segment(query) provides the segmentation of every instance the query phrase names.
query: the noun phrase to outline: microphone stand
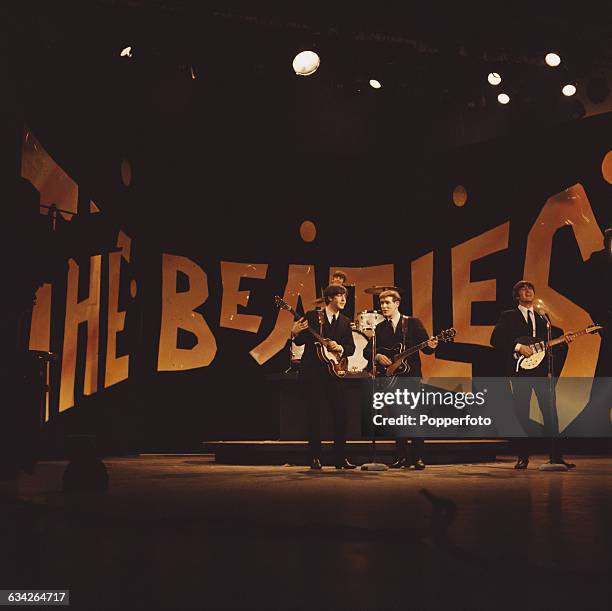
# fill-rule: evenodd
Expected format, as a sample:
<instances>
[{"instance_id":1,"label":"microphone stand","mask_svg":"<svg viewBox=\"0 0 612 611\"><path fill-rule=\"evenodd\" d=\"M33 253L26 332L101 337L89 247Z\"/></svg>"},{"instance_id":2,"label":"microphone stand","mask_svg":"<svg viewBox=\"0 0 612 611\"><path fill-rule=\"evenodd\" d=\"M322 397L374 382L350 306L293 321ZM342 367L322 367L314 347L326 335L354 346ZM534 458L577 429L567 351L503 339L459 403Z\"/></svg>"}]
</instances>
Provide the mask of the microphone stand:
<instances>
[{"instance_id":1,"label":"microphone stand","mask_svg":"<svg viewBox=\"0 0 612 611\"><path fill-rule=\"evenodd\" d=\"M388 466L386 464L377 462L376 445L376 435L374 430L372 438L372 462L363 464L360 470L367 471L384 471L388 470ZM376 334L375 329L376 325L374 325L372 339L372 370L371 374L372 384L372 394L374 393L376 386L375 387L376 371ZM372 404L372 414L374 409Z\"/></svg>"},{"instance_id":2,"label":"microphone stand","mask_svg":"<svg viewBox=\"0 0 612 611\"><path fill-rule=\"evenodd\" d=\"M550 344L552 337L552 327L550 319L547 314L538 314L545 319L547 330L547 358L548 372L547 374L549 390L549 422L556 422L556 430L552 431L551 442L551 462L543 464L538 469L542 471L567 471L568 469L564 464L553 462L556 458L558 446L556 437L559 433L558 428L558 418L556 412L556 392L553 375L554 367L552 350Z\"/></svg>"}]
</instances>

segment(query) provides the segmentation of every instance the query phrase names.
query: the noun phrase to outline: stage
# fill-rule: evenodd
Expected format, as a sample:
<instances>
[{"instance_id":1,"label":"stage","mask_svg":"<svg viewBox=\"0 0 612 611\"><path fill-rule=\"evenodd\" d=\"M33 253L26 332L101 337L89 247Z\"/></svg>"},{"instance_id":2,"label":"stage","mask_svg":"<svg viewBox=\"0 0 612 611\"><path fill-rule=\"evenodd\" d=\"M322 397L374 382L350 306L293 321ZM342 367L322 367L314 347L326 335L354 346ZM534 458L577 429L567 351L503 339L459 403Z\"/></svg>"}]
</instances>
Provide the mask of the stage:
<instances>
[{"instance_id":1,"label":"stage","mask_svg":"<svg viewBox=\"0 0 612 611\"><path fill-rule=\"evenodd\" d=\"M227 466L214 464L210 455L150 456L133 458L105 459L110 479L109 493L68 499L60 493L65 462L40 462L34 475L20 478L21 503L0 504L3 519L26 543L13 563L12 548L2 556L12 561L3 571L6 584L26 584L28 574L35 588L71 588L71 609L98 609L360 609L455 608L510 609L607 609L611 592L610 549L612 538L610 524L612 460L575 456L576 471L544 474L536 469L545 457L535 456L527 471L516 472L511 457L478 465L430 465L423 471L349 472L326 468L316 474L304 467ZM422 489L434 496L433 503L421 493Z\"/></svg>"}]
</instances>

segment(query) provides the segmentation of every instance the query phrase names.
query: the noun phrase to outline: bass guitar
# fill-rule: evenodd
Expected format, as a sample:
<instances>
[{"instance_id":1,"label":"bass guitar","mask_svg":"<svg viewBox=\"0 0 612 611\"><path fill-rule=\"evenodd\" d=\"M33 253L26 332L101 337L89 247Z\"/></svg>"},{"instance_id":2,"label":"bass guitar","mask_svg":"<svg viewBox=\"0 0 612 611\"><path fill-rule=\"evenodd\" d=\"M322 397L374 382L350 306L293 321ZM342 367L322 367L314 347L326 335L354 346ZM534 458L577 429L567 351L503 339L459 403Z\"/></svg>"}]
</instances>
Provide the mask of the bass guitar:
<instances>
[{"instance_id":1,"label":"bass guitar","mask_svg":"<svg viewBox=\"0 0 612 611\"><path fill-rule=\"evenodd\" d=\"M345 357L341 357L339 352L333 351L328 348L329 343L333 341L323 337L309 326L306 330L312 334L315 339L315 347L318 358L327 365L330 374L341 379L346 376L348 369L348 359ZM293 308L278 296L275 296L275 302L277 307L287 310L293 315L294 320L298 320L302 317L295 312Z\"/></svg>"},{"instance_id":2,"label":"bass guitar","mask_svg":"<svg viewBox=\"0 0 612 611\"><path fill-rule=\"evenodd\" d=\"M522 336L516 339L514 345L521 344L530 347L533 353L531 356L527 357L520 355L516 362L516 373L520 373L520 370L529 370L534 369L540 365L544 359L548 350L563 343L568 343L578 337L583 335L596 333L604 327L597 325L590 325L584 329L574 332L567 333L550 341L537 341L533 343L535 338L531 336Z\"/></svg>"},{"instance_id":3,"label":"bass guitar","mask_svg":"<svg viewBox=\"0 0 612 611\"><path fill-rule=\"evenodd\" d=\"M382 348L377 348L377 352L386 356L392 361L391 365L385 366L377 364L379 374L389 377L394 377L408 372L410 367L406 360L411 355L426 347L429 339L405 350L403 343L398 343L392 349ZM457 331L452 327L441 332L433 338L439 342L449 342L453 341Z\"/></svg>"}]
</instances>

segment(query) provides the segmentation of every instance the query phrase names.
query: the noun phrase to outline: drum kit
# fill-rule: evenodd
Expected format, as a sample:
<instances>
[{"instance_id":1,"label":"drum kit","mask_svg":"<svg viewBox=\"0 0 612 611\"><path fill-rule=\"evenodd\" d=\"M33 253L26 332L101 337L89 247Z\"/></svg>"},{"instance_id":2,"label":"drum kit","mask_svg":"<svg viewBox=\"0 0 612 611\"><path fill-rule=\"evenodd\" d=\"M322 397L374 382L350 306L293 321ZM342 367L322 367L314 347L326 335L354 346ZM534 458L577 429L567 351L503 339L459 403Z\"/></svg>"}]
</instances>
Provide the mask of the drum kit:
<instances>
[{"instance_id":1,"label":"drum kit","mask_svg":"<svg viewBox=\"0 0 612 611\"><path fill-rule=\"evenodd\" d=\"M367 359L363 356L363 352L369 342L375 340L375 327L384 320L383 314L376 310L364 310L356 314L355 321L351 323L352 334L355 345L355 353L350 357L348 357L348 376L353 377L369 377L368 369L370 365ZM298 346L291 342L291 368L298 368L304 350L304 346ZM398 287L376 285L365 289L364 293L379 296L384 290L393 290L400 291ZM312 302L312 306L319 309L325 306L325 300L321 297Z\"/></svg>"}]
</instances>

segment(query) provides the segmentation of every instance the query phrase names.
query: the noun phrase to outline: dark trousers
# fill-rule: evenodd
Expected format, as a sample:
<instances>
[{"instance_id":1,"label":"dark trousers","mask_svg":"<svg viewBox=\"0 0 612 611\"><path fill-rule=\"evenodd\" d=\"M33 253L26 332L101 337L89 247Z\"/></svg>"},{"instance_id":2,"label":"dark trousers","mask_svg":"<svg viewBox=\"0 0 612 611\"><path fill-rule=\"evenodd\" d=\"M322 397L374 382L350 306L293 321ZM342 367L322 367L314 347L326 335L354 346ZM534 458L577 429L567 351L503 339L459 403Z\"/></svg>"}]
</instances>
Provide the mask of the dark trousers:
<instances>
[{"instance_id":1,"label":"dark trousers","mask_svg":"<svg viewBox=\"0 0 612 611\"><path fill-rule=\"evenodd\" d=\"M419 459L423 459L424 445L424 438L398 438L395 440L396 444L396 452L397 458L410 458L409 462L413 465ZM410 443L410 457L408 455L408 440Z\"/></svg>"},{"instance_id":2,"label":"dark trousers","mask_svg":"<svg viewBox=\"0 0 612 611\"><path fill-rule=\"evenodd\" d=\"M409 464L415 464L418 459L423 459L424 445L425 447L424 438L396 438L396 455L398 459L408 459ZM413 384L411 387L416 392L420 391L422 387L420 378L411 376L408 376ZM408 441L410 441L410 457L408 453Z\"/></svg>"},{"instance_id":3,"label":"dark trousers","mask_svg":"<svg viewBox=\"0 0 612 611\"><path fill-rule=\"evenodd\" d=\"M543 418L544 428L544 436L550 440L550 462L558 462L561 458L561 453L558 435L559 429L557 411L552 407L549 381L547 377L524 376L512 378L513 402L517 417L525 432L533 437L514 438L513 446L519 458L527 460L533 448L533 439L540 431L537 424L531 421L529 416L532 391L536 395Z\"/></svg>"},{"instance_id":4,"label":"dark trousers","mask_svg":"<svg viewBox=\"0 0 612 611\"><path fill-rule=\"evenodd\" d=\"M323 409L331 409L333 419L334 441L334 459L337 464L345 458L345 451L347 428L347 407L344 389L340 387L343 382L328 374L322 376L302 377L302 386L308 405L309 443L309 456L311 460L321 456L321 415Z\"/></svg>"}]
</instances>

